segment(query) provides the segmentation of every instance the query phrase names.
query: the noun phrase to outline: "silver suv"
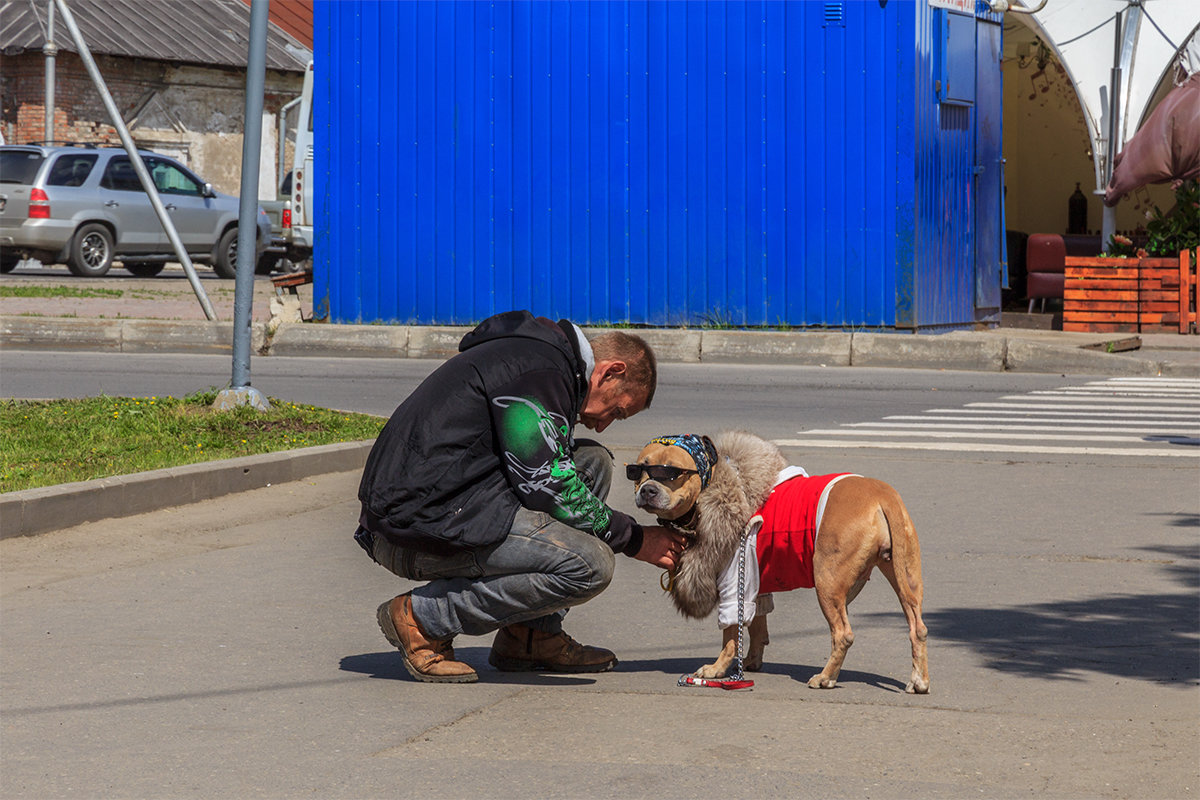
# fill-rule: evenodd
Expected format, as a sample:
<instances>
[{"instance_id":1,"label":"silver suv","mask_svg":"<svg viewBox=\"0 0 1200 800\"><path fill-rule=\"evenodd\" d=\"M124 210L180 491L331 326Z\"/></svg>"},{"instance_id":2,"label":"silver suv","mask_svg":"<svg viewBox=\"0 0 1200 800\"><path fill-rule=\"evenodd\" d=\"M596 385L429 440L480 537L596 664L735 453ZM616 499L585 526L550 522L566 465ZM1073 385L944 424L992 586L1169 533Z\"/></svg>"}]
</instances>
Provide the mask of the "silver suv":
<instances>
[{"instance_id":1,"label":"silver suv","mask_svg":"<svg viewBox=\"0 0 1200 800\"><path fill-rule=\"evenodd\" d=\"M124 149L68 146L0 145L0 272L10 272L23 257L34 257L46 263L66 263L73 275L99 278L108 272L115 258L136 276L154 276L177 257ZM220 193L181 164L165 156L146 151L139 151L192 261L211 264L221 278L235 277L239 198ZM258 210L256 260L271 242L270 220L260 206Z\"/></svg>"}]
</instances>

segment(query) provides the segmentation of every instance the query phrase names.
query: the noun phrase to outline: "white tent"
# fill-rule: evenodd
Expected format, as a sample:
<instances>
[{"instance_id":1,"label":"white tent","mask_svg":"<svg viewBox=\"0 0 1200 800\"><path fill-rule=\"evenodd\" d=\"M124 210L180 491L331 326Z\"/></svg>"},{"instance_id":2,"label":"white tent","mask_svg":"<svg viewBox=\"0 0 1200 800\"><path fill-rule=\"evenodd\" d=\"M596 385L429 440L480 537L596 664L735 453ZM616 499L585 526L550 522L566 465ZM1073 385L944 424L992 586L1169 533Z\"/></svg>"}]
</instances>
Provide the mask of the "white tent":
<instances>
[{"instance_id":1,"label":"white tent","mask_svg":"<svg viewBox=\"0 0 1200 800\"><path fill-rule=\"evenodd\" d=\"M1095 153L1097 191L1102 190L1108 179L1110 87L1114 65L1121 68L1121 85L1118 92L1116 146L1114 152L1119 152L1150 111L1149 105L1162 79L1180 62L1188 75L1200 69L1200 41L1196 40L1200 23L1200 0L1048 0L1044 7L1025 18L1038 33L1046 45L1054 49L1076 88ZM1117 40L1117 18L1120 14L1121 37Z\"/></svg>"}]
</instances>

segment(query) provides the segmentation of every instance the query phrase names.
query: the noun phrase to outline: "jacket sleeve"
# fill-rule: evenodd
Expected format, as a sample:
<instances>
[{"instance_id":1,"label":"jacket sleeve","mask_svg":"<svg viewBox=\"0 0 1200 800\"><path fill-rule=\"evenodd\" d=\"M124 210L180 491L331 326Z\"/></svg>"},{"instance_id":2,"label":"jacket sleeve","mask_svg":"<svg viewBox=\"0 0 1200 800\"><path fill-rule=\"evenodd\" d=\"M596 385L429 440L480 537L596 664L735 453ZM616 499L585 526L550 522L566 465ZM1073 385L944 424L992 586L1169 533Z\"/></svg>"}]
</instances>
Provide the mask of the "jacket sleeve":
<instances>
[{"instance_id":1,"label":"jacket sleeve","mask_svg":"<svg viewBox=\"0 0 1200 800\"><path fill-rule=\"evenodd\" d=\"M510 485L526 508L545 512L558 521L602 539L615 551L635 555L642 545L642 528L630 516L609 508L586 484L577 471L571 451L571 432L576 420L567 418L572 412L570 393L561 374L550 369L527 374L517 381L490 394L488 400L501 461Z\"/></svg>"}]
</instances>

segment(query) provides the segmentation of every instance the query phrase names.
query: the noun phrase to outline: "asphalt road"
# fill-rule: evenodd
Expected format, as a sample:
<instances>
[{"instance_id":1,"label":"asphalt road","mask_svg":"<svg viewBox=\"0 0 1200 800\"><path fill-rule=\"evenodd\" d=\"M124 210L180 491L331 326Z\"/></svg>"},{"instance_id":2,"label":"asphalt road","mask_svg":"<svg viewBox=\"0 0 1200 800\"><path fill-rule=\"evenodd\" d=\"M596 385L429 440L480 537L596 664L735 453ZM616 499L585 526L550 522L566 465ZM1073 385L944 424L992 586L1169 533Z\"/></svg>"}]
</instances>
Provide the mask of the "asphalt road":
<instances>
[{"instance_id":1,"label":"asphalt road","mask_svg":"<svg viewBox=\"0 0 1200 800\"><path fill-rule=\"evenodd\" d=\"M914 370L663 363L660 367L660 385L652 409L611 430L611 434L632 443L661 432L664 425L703 431L732 426L747 427L768 436L790 436L800 429L875 418L881 414L917 410L939 403L963 403L1012 391L1018 392L1076 384L1080 378L1051 375ZM108 395L147 396L166 393L178 396L228 384L232 374L232 357L217 355L141 354L4 350L0 351L0 395L27 398ZM419 359L273 357L251 359L251 384L269 397L351 411L387 415L440 361Z\"/></svg>"},{"instance_id":2,"label":"asphalt road","mask_svg":"<svg viewBox=\"0 0 1200 800\"><path fill-rule=\"evenodd\" d=\"M356 515L356 473L330 475L165 511L0 543L0 797L647 797L961 797L1187 798L1200 787L1200 573L1196 382L954 373L666 365L655 407L601 436L625 462L651 434L745 426L782 440L789 459L816 472L848 469L887 480L902 491L922 543L933 694L903 695L909 655L904 620L886 582L874 579L850 609L856 637L837 690L805 687L828 653L828 632L810 591L778 596L766 667L749 693L676 687L675 678L711 659L721 641L714 620L683 621L662 595L654 568L622 558L612 587L567 617L575 638L613 648L623 662L615 672L590 677L499 674L486 665L489 638L461 637L455 650L482 672L476 686L433 686L412 682L374 625L374 606L410 585L372 564L349 538ZM226 380L228 359L5 353L0 354L0 393L127 393L189 391ZM255 386L287 399L385 413L433 363L271 359L253 362ZM612 503L633 513L628 485L621 482Z\"/></svg>"}]
</instances>

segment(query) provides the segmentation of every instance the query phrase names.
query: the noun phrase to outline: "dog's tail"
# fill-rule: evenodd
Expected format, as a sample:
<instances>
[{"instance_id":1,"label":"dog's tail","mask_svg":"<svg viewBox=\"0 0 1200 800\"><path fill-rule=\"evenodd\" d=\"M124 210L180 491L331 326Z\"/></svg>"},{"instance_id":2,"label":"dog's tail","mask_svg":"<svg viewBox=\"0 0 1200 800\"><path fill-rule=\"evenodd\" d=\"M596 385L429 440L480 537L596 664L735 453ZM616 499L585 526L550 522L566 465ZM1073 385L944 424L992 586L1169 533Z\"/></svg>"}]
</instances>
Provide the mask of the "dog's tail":
<instances>
[{"instance_id":1,"label":"dog's tail","mask_svg":"<svg viewBox=\"0 0 1200 800\"><path fill-rule=\"evenodd\" d=\"M891 545L892 564L899 584L896 588L903 600L908 594L919 608L923 600L923 587L920 548L914 525L902 500L897 492L889 486L890 491L886 492L880 503L880 507L888 526Z\"/></svg>"},{"instance_id":2,"label":"dog's tail","mask_svg":"<svg viewBox=\"0 0 1200 800\"><path fill-rule=\"evenodd\" d=\"M900 601L908 623L913 655L913 669L911 678L906 688L907 692L924 693L929 692L929 677L926 650L927 629L922 619L923 587L920 548L914 525L902 500L897 492L890 486L879 504L888 526L891 543L892 559L889 568L880 568L891 583Z\"/></svg>"}]
</instances>

